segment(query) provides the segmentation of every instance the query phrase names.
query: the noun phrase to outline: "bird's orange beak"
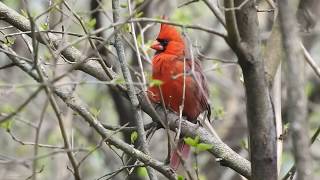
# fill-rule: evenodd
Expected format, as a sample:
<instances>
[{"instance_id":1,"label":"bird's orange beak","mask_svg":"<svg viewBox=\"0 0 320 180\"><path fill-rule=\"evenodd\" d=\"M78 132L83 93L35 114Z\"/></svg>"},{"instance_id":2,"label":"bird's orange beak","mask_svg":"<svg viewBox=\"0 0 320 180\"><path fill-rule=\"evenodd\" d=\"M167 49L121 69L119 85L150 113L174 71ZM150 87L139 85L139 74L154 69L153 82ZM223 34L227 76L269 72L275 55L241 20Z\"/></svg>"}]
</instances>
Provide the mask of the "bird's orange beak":
<instances>
[{"instance_id":1,"label":"bird's orange beak","mask_svg":"<svg viewBox=\"0 0 320 180\"><path fill-rule=\"evenodd\" d=\"M153 42L150 47L155 50L158 51L163 51L164 49L164 48L160 43L160 42L156 40L156 41Z\"/></svg>"}]
</instances>

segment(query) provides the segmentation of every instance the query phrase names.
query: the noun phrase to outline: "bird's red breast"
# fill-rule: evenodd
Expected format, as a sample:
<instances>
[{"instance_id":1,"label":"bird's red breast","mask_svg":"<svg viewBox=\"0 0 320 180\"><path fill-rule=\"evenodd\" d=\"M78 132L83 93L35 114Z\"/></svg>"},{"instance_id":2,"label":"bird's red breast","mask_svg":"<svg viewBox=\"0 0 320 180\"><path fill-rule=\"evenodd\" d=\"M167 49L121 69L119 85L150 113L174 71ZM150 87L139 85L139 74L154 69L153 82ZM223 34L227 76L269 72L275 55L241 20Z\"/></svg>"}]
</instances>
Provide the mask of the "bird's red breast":
<instances>
[{"instance_id":1,"label":"bird's red breast","mask_svg":"<svg viewBox=\"0 0 320 180\"><path fill-rule=\"evenodd\" d=\"M210 111L210 107L208 101L208 89L206 79L203 73L200 65L197 60L186 59L185 54L185 44L183 39L175 27L166 24L162 24L158 37L151 47L157 51L152 60L152 78L163 81L160 87L153 86L148 89L148 95L152 102L157 103L161 103L161 92L166 107L178 113L183 100L183 90L185 85L184 107L183 114L190 121L196 120L200 113L206 110ZM184 82L184 73L186 74L185 84ZM185 61L185 72L184 69L184 59Z\"/></svg>"},{"instance_id":2,"label":"bird's red breast","mask_svg":"<svg viewBox=\"0 0 320 180\"><path fill-rule=\"evenodd\" d=\"M156 51L156 53L152 60L152 78L158 80L162 81L162 85L158 86L149 87L148 94L150 100L155 103L162 103L161 98L163 98L165 106L175 112L179 113L179 108L182 104L184 97L184 107L182 112L182 116L186 116L189 121L195 121L201 112L208 111L208 118L210 118L210 106L208 102L208 89L206 79L199 63L197 60L188 59L186 56L186 47L183 39L178 31L173 26L162 24L158 37L151 47ZM188 158L190 150L190 146L186 144L181 140L177 143L177 148L172 152L170 160L170 166L173 170L177 170L181 161L180 158ZM185 97L183 94L185 88Z\"/></svg>"}]
</instances>

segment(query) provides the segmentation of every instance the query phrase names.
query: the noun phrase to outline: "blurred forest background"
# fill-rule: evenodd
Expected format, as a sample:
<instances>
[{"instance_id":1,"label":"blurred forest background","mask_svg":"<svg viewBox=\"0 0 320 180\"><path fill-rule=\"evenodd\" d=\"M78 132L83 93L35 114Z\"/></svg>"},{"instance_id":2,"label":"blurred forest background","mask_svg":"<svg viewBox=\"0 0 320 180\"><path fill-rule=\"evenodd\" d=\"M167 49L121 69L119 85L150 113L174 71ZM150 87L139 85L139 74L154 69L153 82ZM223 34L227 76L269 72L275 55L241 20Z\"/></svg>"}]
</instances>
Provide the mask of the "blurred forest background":
<instances>
[{"instance_id":1,"label":"blurred forest background","mask_svg":"<svg viewBox=\"0 0 320 180\"><path fill-rule=\"evenodd\" d=\"M57 118L45 92L41 90L14 116L10 120L0 124L0 180L32 179L31 175L35 172L38 179L73 179L71 166L66 154ZM213 126L222 140L236 152L248 159L248 142L245 93L241 68L237 63L237 58L224 39L214 34L199 30L177 28L189 35L194 49L202 63L210 88L210 99L213 109ZM106 27L112 23L112 6L110 0L31 0L27 1L11 0L2 0L4 4L28 18L28 11L32 17L37 17L36 24L43 30L48 30L62 38L64 42L74 42L82 35L102 27ZM86 157L79 167L82 179L147 179L146 168L138 167L129 177L127 171L123 170L119 174L115 174L123 165L121 159L123 152L115 147L101 144L102 138L76 113L57 97L57 103L60 109L66 133L71 145L74 149L73 153L78 161ZM74 71L58 81L55 86L68 86L85 102L90 110L99 121L110 126L118 127L126 124L133 125L134 118L129 101L118 92L87 74L78 71ZM195 1L186 5L187 0L152 0L135 14L135 18L147 17L159 19L163 15L170 17L170 21L185 24L201 25L223 32L223 27L208 7L203 1ZM40 86L31 77L14 65L10 66L11 62L5 53L0 53L0 120L18 109ZM320 26L318 22L320 13L320 1L315 1L310 5L300 6L297 14L301 38L307 50L314 59L320 65ZM207 152L196 153L193 149L193 154L189 164L193 167L198 166L200 180L220 180L241 179L240 175L234 171L221 165L214 157ZM305 67L306 82L304 88L308 99L307 108L307 119L309 123L310 138L320 125L320 78L306 62ZM151 74L151 59L154 53L149 47L159 31L159 24L150 22L136 22L135 29L145 74L148 80ZM282 137L284 147L281 159L280 177L284 176L294 163L293 156L291 152L292 140L288 134L290 130L287 117L286 79L282 78L281 84L282 118L284 132ZM32 55L27 47L32 45L30 38L5 22L0 19L1 40L11 43L11 47L19 56L31 59ZM38 54L39 59L51 78L66 73L72 64L65 59L60 57L55 59L45 45L39 45ZM258 14L263 50L270 36L273 25L274 12L266 0L257 1ZM164 162L167 152L167 141L165 129L159 129L148 141L152 157ZM130 23L121 30L127 59L132 71L139 69ZM314 166L312 170L314 176L320 178L320 143L317 139L311 146L311 155ZM115 49L108 43L99 53L105 59L112 60L112 66L115 71L120 72L120 68ZM73 45L85 55L95 54L91 44L87 39ZM131 131L121 131L114 135L130 144L134 143L136 134ZM105 38L112 34L112 28L94 35L94 41L97 45ZM128 1L121 0L121 15L123 19L129 16ZM133 10L144 2L142 0L133 0L130 5ZM149 116L144 113L143 117L146 124L152 122ZM276 53L283 51L275 47L269 54ZM120 78L110 83L123 83L123 79ZM285 69L283 65L281 71L284 78ZM38 148L34 147L37 140ZM222 1L219 6L224 6Z\"/></svg>"}]
</instances>

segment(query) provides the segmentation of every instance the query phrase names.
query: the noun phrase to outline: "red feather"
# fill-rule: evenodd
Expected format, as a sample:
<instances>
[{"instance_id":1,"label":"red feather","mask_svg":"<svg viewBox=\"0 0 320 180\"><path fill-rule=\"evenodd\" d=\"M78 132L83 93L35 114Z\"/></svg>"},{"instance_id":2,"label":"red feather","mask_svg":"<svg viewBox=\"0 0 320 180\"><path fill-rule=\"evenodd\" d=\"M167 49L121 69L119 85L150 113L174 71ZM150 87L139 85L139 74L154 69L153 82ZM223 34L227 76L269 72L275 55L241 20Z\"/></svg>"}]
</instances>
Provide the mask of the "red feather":
<instances>
[{"instance_id":1,"label":"red feather","mask_svg":"<svg viewBox=\"0 0 320 180\"><path fill-rule=\"evenodd\" d=\"M152 78L163 82L160 88L162 92L163 98L166 108L178 113L183 100L184 76L183 74L186 73L185 86L185 91L184 108L181 115L185 116L190 121L194 122L201 113L208 110L208 117L210 117L210 106L208 102L208 86L206 80L199 62L196 60L187 59L184 40L178 31L172 25L162 24L157 40L151 47L157 51L152 61ZM154 86L148 89L148 95L151 101L155 103L161 103L161 96L159 88ZM188 145L179 143L176 150L181 151L182 158L187 158L190 147L185 147ZM177 153L173 153L171 160L171 167L175 169L180 163L179 157ZM184 70L184 59L185 61L185 73ZM192 72L192 67L194 68Z\"/></svg>"}]
</instances>

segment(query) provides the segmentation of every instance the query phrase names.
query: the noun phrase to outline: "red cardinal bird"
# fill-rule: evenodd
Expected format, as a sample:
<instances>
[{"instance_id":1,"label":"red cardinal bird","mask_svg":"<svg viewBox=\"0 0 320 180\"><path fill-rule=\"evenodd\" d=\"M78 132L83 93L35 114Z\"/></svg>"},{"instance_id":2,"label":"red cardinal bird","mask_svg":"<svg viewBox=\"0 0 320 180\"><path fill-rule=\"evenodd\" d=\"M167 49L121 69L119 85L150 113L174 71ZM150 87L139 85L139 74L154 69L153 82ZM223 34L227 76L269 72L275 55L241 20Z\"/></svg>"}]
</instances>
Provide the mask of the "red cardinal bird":
<instances>
[{"instance_id":1,"label":"red cardinal bird","mask_svg":"<svg viewBox=\"0 0 320 180\"><path fill-rule=\"evenodd\" d=\"M185 41L175 27L163 23L161 26L160 32L156 40L150 47L156 51L155 55L152 60L152 78L158 80L162 81L160 88L155 86L148 88L148 95L150 100L155 103L161 103L161 92L166 108L178 113L179 113L179 106L181 106L183 99L184 77L184 72L185 74L185 92L184 107L182 113L189 121L196 122L197 118L202 112L207 111L209 120L211 112L210 110L210 106L208 102L208 87L207 82L200 65L196 59L192 60L186 56L187 54ZM170 166L176 171L180 163L180 159L177 151L179 151L183 159L188 158L190 150L190 147L181 140L180 140L177 147L178 147L172 154L170 161ZM184 71L184 59L185 60L185 73Z\"/></svg>"}]
</instances>

